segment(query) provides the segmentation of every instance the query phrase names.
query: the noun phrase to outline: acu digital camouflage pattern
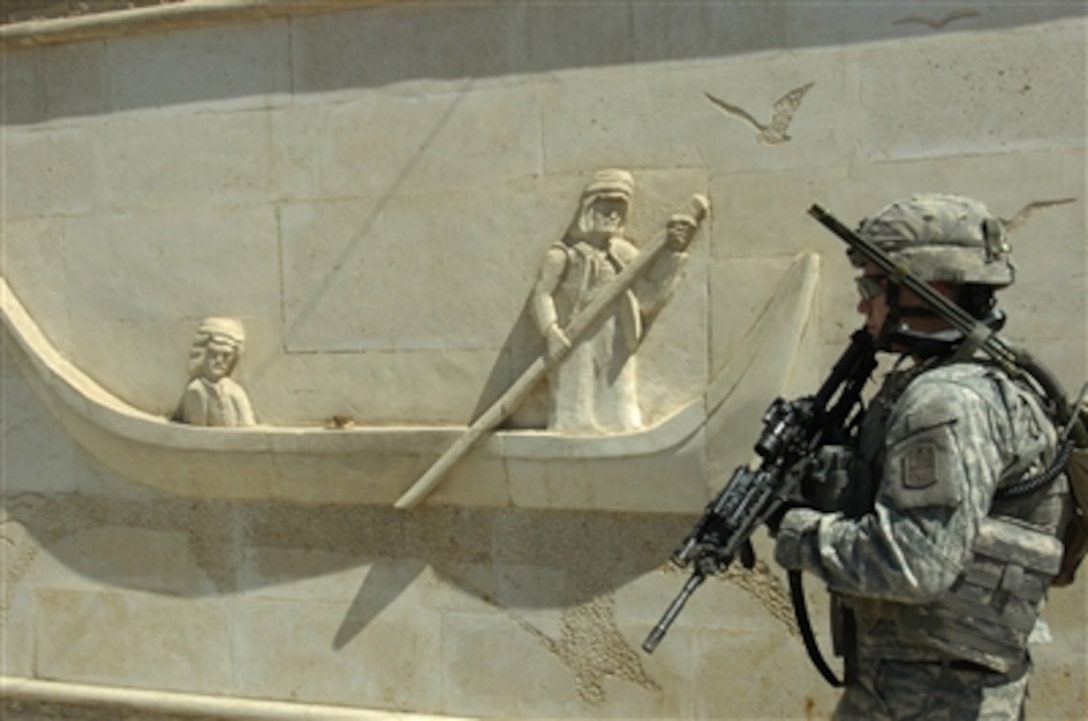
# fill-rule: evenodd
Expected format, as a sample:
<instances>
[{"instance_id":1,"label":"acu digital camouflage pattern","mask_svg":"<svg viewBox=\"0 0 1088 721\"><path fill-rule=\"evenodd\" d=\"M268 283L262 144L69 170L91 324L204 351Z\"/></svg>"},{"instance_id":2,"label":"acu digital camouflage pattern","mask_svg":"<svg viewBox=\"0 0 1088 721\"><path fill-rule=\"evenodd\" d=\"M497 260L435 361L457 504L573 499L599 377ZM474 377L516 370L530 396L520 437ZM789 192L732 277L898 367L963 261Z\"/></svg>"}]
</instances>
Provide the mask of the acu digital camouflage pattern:
<instances>
[{"instance_id":1,"label":"acu digital camouflage pattern","mask_svg":"<svg viewBox=\"0 0 1088 721\"><path fill-rule=\"evenodd\" d=\"M882 660L866 664L862 668L856 683L847 688L833 715L833 721L1006 721L1024 718L1023 706L1029 674L1026 666L1018 678L1011 680L1006 676L975 670L958 669L940 664Z\"/></svg>"},{"instance_id":2,"label":"acu digital camouflage pattern","mask_svg":"<svg viewBox=\"0 0 1088 721\"><path fill-rule=\"evenodd\" d=\"M1027 681L1027 644L1044 592L1057 569L1062 549L1057 537L1071 510L1065 477L1026 497L994 500L996 490L1042 471L1053 452L1057 435L1035 397L991 364L965 361L892 373L868 410L857 443L862 460L854 477L874 479L875 499L870 511L851 515L798 508L786 513L777 535L776 558L783 567L813 572L852 610L856 619L859 676L845 692L835 718L896 719L1018 719Z\"/></svg>"},{"instance_id":3,"label":"acu digital camouflage pattern","mask_svg":"<svg viewBox=\"0 0 1088 721\"><path fill-rule=\"evenodd\" d=\"M894 202L873 216L862 221L857 232L870 240L897 262L905 264L916 277L927 282L976 283L998 287L1009 286L1014 280L1014 266L1011 260L1011 250L1003 224L981 202L960 196L944 194L916 194L907 199ZM855 266L864 266L864 258L852 248L847 255Z\"/></svg>"}]
</instances>

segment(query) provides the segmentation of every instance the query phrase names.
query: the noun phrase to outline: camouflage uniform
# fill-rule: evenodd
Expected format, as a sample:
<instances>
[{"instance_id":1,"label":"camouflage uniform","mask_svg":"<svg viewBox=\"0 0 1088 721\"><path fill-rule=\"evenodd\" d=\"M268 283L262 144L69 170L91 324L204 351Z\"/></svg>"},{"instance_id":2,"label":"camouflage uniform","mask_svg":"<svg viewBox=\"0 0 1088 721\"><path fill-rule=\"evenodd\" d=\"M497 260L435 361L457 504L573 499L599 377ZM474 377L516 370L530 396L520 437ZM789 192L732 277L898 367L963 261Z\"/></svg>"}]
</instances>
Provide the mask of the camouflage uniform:
<instances>
[{"instance_id":1,"label":"camouflage uniform","mask_svg":"<svg viewBox=\"0 0 1088 721\"><path fill-rule=\"evenodd\" d=\"M1027 645L1042 599L1061 558L1060 533L1072 510L1064 476L1027 495L1003 498L998 491L1041 472L1052 459L1057 436L1037 397L988 361L942 359L926 361L909 370L892 372L866 412L852 453L851 490L863 492L864 500L847 511L824 512L808 508L793 509L784 516L777 534L776 559L783 567L815 573L853 616L856 635L846 653L856 654L856 677L849 679L834 719L1020 719L1030 667Z\"/></svg>"}]
</instances>

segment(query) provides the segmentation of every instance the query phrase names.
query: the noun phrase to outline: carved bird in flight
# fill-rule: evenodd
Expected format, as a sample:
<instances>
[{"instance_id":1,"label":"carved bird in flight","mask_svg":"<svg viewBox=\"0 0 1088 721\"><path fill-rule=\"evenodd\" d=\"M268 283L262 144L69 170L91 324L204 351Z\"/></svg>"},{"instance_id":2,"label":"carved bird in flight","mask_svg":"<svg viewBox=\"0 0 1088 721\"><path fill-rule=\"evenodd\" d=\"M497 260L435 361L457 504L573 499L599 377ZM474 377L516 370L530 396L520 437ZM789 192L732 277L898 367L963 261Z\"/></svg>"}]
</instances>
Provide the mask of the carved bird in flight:
<instances>
[{"instance_id":1,"label":"carved bird in flight","mask_svg":"<svg viewBox=\"0 0 1088 721\"><path fill-rule=\"evenodd\" d=\"M1007 233L1010 234L1025 223L1032 214L1037 210L1053 206L1066 204L1074 202L1076 198L1065 198L1061 199L1034 201L1026 205L1009 219L999 218Z\"/></svg>"},{"instance_id":2,"label":"carved bird in flight","mask_svg":"<svg viewBox=\"0 0 1088 721\"><path fill-rule=\"evenodd\" d=\"M710 101L727 115L741 120L752 126L757 131L757 140L764 145L775 145L782 144L792 138L786 133L794 115L800 106L803 97L814 84L810 82L792 90L774 103L771 122L765 125L756 120L751 114L739 107L728 103L707 92L704 93Z\"/></svg>"},{"instance_id":3,"label":"carved bird in flight","mask_svg":"<svg viewBox=\"0 0 1088 721\"><path fill-rule=\"evenodd\" d=\"M953 10L939 18L933 18L914 15L909 16L893 21L893 25L912 24L923 24L928 26L933 29L939 29L950 23L961 19L980 16L980 12L972 10Z\"/></svg>"}]
</instances>

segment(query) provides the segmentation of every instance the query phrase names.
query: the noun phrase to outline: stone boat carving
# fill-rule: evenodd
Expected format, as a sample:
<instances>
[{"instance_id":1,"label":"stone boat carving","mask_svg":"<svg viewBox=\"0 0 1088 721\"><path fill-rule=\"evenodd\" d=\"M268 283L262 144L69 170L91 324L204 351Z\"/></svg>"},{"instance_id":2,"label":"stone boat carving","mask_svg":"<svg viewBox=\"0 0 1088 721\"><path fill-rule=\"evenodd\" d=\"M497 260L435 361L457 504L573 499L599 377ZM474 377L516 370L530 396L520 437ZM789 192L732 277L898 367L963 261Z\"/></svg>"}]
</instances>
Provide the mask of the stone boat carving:
<instances>
[{"instance_id":1,"label":"stone boat carving","mask_svg":"<svg viewBox=\"0 0 1088 721\"><path fill-rule=\"evenodd\" d=\"M805 253L791 262L772 298L730 360L715 373L705 392L653 426L631 433L589 437L538 431L508 430L490 434L454 466L426 502L453 505L684 513L700 507L736 464L748 461L763 408L786 387L808 317L818 278L818 256ZM228 428L185 425L133 408L59 354L9 287L6 278L0 277L0 297L6 343L29 383L64 428L87 453L123 478L176 495L220 499L260 499L313 504L392 504L467 430L465 426L348 427L344 428L261 426Z\"/></svg>"}]
</instances>

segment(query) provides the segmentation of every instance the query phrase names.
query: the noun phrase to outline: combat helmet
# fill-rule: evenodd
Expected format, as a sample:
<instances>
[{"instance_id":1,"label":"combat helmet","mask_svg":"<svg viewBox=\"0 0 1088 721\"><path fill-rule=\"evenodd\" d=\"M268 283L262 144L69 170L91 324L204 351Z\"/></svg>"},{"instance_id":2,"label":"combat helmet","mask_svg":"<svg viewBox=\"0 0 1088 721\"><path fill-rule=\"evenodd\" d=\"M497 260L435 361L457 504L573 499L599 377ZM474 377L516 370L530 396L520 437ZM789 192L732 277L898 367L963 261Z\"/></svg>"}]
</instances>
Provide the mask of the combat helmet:
<instances>
[{"instance_id":1,"label":"combat helmet","mask_svg":"<svg viewBox=\"0 0 1088 721\"><path fill-rule=\"evenodd\" d=\"M891 256L894 261L903 263L920 279L927 282L942 281L962 285L984 285L998 290L1014 283L1015 268L1011 258L1011 250L1003 223L991 213L983 203L966 197L948 194L928 193L915 195L894 202L874 215L862 220L858 232ZM847 254L855 267L863 267L865 259L852 248Z\"/></svg>"}]
</instances>

